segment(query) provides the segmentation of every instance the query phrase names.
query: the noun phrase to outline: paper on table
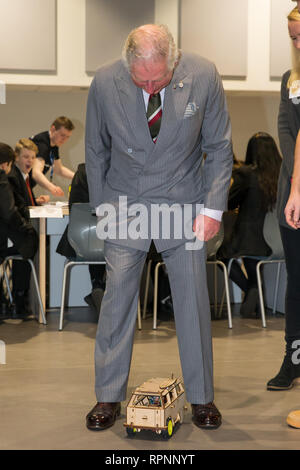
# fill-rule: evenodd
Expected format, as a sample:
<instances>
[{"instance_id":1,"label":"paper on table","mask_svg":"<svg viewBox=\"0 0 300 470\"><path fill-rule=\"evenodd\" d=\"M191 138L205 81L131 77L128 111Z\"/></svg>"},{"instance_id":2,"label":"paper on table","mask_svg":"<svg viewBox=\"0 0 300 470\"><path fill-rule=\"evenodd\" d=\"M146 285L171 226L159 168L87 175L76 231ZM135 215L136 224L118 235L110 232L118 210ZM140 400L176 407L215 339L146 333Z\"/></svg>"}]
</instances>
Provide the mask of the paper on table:
<instances>
[{"instance_id":1,"label":"paper on table","mask_svg":"<svg viewBox=\"0 0 300 470\"><path fill-rule=\"evenodd\" d=\"M45 204L47 205L40 206L36 206L32 208L29 209L31 219L32 218L62 218L63 214L62 207L59 207L52 205Z\"/></svg>"}]
</instances>

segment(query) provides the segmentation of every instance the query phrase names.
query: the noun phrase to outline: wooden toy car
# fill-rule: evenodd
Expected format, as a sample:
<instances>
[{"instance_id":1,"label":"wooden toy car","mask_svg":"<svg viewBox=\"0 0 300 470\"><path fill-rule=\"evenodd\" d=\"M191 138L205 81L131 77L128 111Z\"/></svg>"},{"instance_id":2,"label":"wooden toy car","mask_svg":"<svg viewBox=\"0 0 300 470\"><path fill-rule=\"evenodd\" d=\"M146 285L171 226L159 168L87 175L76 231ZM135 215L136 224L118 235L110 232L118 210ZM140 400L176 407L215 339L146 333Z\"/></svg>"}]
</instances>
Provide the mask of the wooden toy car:
<instances>
[{"instance_id":1,"label":"wooden toy car","mask_svg":"<svg viewBox=\"0 0 300 470\"><path fill-rule=\"evenodd\" d=\"M185 404L185 395L183 381L178 378L152 378L135 389L127 406L127 421L124 423L128 436L132 437L138 432L142 430L150 430L162 435L165 439L172 436L176 423L182 423Z\"/></svg>"}]
</instances>

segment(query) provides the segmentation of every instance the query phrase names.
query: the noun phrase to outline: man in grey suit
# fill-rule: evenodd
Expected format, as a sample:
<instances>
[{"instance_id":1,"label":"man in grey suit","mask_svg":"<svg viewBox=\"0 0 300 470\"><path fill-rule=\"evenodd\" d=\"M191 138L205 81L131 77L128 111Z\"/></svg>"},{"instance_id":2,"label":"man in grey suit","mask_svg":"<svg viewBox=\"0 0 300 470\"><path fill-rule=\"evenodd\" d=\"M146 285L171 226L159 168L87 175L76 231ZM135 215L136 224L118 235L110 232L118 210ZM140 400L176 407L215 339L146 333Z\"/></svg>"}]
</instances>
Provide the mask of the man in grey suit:
<instances>
[{"instance_id":1,"label":"man in grey suit","mask_svg":"<svg viewBox=\"0 0 300 470\"><path fill-rule=\"evenodd\" d=\"M96 391L97 404L86 416L87 429L101 430L112 426L120 412L120 402L125 400L132 350L138 302L140 278L147 253L152 239L166 264L170 282L182 369L187 399L192 405L193 422L201 428L218 428L221 423L221 415L213 402L213 371L210 311L206 277L206 255L205 246L198 250L197 239L192 244L190 234L178 235L179 224L186 225L205 241L215 236L219 230L222 213L226 207L232 164L231 128L221 80L213 64L198 56L179 52L166 26L145 25L131 31L124 46L123 59L103 66L97 71L89 91L86 125L86 165L91 205L97 208L100 237L105 235L102 224L111 208L115 217L109 218L105 249L107 276L106 290L102 303L96 339L95 355ZM176 206L179 212L189 207L191 216L177 219L167 236L163 231L153 209L163 205L171 210ZM152 231L146 237L144 229L137 233L132 230L133 212L126 206L144 214L143 225Z\"/></svg>"}]
</instances>

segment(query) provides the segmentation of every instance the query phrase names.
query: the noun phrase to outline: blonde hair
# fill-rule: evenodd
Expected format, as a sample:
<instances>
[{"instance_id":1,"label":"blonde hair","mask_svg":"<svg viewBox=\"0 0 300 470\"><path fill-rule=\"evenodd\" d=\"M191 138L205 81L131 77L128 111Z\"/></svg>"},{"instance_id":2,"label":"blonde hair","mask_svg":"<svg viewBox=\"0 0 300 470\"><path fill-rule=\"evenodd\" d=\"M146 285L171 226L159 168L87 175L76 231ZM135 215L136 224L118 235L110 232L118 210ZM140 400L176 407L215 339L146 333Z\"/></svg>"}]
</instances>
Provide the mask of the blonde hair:
<instances>
[{"instance_id":1,"label":"blonde hair","mask_svg":"<svg viewBox=\"0 0 300 470\"><path fill-rule=\"evenodd\" d=\"M297 80L300 80L300 50L295 48L291 43L291 50L292 68L291 73L289 79L287 83L287 88L291 87L293 82ZM290 21L295 21L300 22L300 14L298 10L298 7L295 7L289 14L287 18L289 22Z\"/></svg>"},{"instance_id":2,"label":"blonde hair","mask_svg":"<svg viewBox=\"0 0 300 470\"><path fill-rule=\"evenodd\" d=\"M22 150L23 149L27 149L33 151L36 155L38 152L38 148L36 144L31 140L27 138L21 138L17 143L15 147L15 154L19 156Z\"/></svg>"},{"instance_id":3,"label":"blonde hair","mask_svg":"<svg viewBox=\"0 0 300 470\"><path fill-rule=\"evenodd\" d=\"M164 58L167 60L169 70L172 70L178 60L179 54L178 50L173 37L171 33L166 25L161 25L148 24L139 27L131 31L125 42L122 55L125 65L130 69L133 63L140 60L158 60Z\"/></svg>"}]
</instances>

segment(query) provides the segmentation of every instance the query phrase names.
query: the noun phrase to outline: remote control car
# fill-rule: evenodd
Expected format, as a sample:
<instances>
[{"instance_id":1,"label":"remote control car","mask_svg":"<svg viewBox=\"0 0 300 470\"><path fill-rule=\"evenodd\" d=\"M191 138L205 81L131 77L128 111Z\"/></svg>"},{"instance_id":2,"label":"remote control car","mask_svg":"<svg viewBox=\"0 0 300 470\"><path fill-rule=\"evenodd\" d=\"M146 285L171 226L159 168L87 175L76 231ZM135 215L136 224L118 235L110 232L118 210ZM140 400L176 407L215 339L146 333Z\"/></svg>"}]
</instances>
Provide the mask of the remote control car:
<instances>
[{"instance_id":1,"label":"remote control car","mask_svg":"<svg viewBox=\"0 0 300 470\"><path fill-rule=\"evenodd\" d=\"M178 378L152 378L135 389L127 406L127 421L124 423L128 436L132 437L138 432L142 430L150 430L162 435L165 439L172 436L176 423L182 423L185 404L185 397L184 386L182 380Z\"/></svg>"}]
</instances>

